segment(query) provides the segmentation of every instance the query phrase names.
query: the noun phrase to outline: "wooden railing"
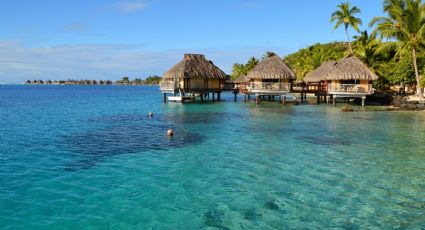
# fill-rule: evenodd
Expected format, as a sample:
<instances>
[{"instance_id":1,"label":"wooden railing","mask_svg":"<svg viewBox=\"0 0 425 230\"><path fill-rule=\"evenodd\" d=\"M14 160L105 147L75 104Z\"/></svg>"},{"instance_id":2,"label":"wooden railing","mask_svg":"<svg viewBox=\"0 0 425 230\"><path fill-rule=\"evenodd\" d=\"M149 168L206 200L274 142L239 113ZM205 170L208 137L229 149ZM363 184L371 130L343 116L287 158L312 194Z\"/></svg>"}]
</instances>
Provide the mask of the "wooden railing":
<instances>
[{"instance_id":1,"label":"wooden railing","mask_svg":"<svg viewBox=\"0 0 425 230\"><path fill-rule=\"evenodd\" d=\"M328 85L328 92L331 93L348 93L346 94L352 93L369 94L373 94L373 89L371 84L366 84L368 85L362 84L330 84L332 85Z\"/></svg>"},{"instance_id":2,"label":"wooden railing","mask_svg":"<svg viewBox=\"0 0 425 230\"><path fill-rule=\"evenodd\" d=\"M251 82L247 88L248 90L253 91L277 91L275 92L282 91L290 91L291 85L290 83L280 83L262 82Z\"/></svg>"}]
</instances>

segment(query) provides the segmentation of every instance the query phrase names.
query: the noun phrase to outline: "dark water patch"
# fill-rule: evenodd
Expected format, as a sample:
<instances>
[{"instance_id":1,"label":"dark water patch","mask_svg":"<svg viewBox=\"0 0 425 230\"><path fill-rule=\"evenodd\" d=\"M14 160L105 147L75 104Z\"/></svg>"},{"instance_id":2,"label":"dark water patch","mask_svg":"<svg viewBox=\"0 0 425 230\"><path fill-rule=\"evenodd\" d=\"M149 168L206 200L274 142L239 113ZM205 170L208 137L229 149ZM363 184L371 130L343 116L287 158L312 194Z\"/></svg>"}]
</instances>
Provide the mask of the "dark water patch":
<instances>
[{"instance_id":1,"label":"dark water patch","mask_svg":"<svg viewBox=\"0 0 425 230\"><path fill-rule=\"evenodd\" d=\"M352 119L361 120L372 121L376 120L371 118L357 117L352 117Z\"/></svg>"},{"instance_id":2,"label":"dark water patch","mask_svg":"<svg viewBox=\"0 0 425 230\"><path fill-rule=\"evenodd\" d=\"M349 141L350 140L339 138L341 137L336 137L324 136L319 134L317 135L304 135L296 137L297 140L308 143L316 145L330 146L339 145L345 145L345 146L353 144Z\"/></svg>"},{"instance_id":3,"label":"dark water patch","mask_svg":"<svg viewBox=\"0 0 425 230\"><path fill-rule=\"evenodd\" d=\"M244 216L245 219L251 221L255 221L261 218L262 217L261 213L258 213L257 210L253 209L252 209L245 211Z\"/></svg>"},{"instance_id":4,"label":"dark water patch","mask_svg":"<svg viewBox=\"0 0 425 230\"><path fill-rule=\"evenodd\" d=\"M164 124L152 121L143 121L141 122L133 121L131 117L123 117L119 118L114 118L117 122L109 123L109 126L101 129L79 133L76 133L64 136L60 144L64 146L73 153L79 159L66 166L66 170L71 171L75 171L81 169L87 169L95 166L98 162L107 157L124 154L129 154L152 150L162 150L184 146L202 142L203 138L202 136L194 133L190 133L176 126L172 126L168 123ZM166 136L166 132L169 127L175 128L175 135L171 138ZM121 122L124 120L129 120L129 123ZM137 116L133 118L139 119Z\"/></svg>"},{"instance_id":5,"label":"dark water patch","mask_svg":"<svg viewBox=\"0 0 425 230\"><path fill-rule=\"evenodd\" d=\"M272 200L265 202L264 207L267 209L275 211L278 211L280 208L276 201Z\"/></svg>"},{"instance_id":6,"label":"dark water patch","mask_svg":"<svg viewBox=\"0 0 425 230\"><path fill-rule=\"evenodd\" d=\"M223 226L224 211L220 210L213 209L206 212L203 217L204 224L209 227L214 227L220 229L228 230L230 228Z\"/></svg>"}]
</instances>

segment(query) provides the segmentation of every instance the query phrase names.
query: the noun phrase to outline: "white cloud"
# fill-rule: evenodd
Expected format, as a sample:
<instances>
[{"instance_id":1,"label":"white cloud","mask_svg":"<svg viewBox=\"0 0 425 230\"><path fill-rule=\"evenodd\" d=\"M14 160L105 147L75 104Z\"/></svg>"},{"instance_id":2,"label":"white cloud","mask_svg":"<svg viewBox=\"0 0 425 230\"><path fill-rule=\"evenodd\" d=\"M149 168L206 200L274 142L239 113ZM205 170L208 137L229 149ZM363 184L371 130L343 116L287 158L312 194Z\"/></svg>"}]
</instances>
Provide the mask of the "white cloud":
<instances>
[{"instance_id":1,"label":"white cloud","mask_svg":"<svg viewBox=\"0 0 425 230\"><path fill-rule=\"evenodd\" d=\"M138 11L145 9L148 6L143 2L124 2L119 4L119 10L126 13Z\"/></svg>"},{"instance_id":2,"label":"white cloud","mask_svg":"<svg viewBox=\"0 0 425 230\"><path fill-rule=\"evenodd\" d=\"M107 79L114 80L119 79L123 76L138 77L145 77L156 74L161 75L168 69L182 59L184 53L203 53L219 67L225 72L230 73L233 63L238 62L246 62L249 57L254 56L259 57L268 50L273 51L281 55L287 54L291 50L284 48L260 47L219 48L197 49L147 50L138 45L124 45L116 44L94 45L69 45L46 47L28 47L19 42L13 41L0 40L0 83L21 83L29 79L55 80L72 78L75 79L87 78L94 79Z\"/></svg>"}]
</instances>

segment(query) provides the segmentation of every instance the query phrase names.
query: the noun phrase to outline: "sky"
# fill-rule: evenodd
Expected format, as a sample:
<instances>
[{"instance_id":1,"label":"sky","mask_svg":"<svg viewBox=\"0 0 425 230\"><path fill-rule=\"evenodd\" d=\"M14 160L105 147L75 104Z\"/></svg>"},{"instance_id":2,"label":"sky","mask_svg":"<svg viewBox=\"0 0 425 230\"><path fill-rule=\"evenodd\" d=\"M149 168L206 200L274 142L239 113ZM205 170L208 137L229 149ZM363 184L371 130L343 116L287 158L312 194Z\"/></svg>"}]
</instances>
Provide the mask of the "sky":
<instances>
[{"instance_id":1,"label":"sky","mask_svg":"<svg viewBox=\"0 0 425 230\"><path fill-rule=\"evenodd\" d=\"M279 55L284 56L318 42L345 41L346 37L343 27L334 31L329 17L341 0L200 0L72 0L2 0L0 8L0 83L21 83L28 79L58 80L63 79L105 79L116 80L126 76L133 78L144 78L150 75L161 75L184 57L184 53L202 53L224 71L230 75L233 63L245 63L250 56L260 57L267 51L273 51ZM360 8L363 12L357 16L363 20L362 30L368 29L367 25L373 17L383 15L382 0L350 0L351 4ZM355 35L354 31L350 30L350 34Z\"/></svg>"}]
</instances>

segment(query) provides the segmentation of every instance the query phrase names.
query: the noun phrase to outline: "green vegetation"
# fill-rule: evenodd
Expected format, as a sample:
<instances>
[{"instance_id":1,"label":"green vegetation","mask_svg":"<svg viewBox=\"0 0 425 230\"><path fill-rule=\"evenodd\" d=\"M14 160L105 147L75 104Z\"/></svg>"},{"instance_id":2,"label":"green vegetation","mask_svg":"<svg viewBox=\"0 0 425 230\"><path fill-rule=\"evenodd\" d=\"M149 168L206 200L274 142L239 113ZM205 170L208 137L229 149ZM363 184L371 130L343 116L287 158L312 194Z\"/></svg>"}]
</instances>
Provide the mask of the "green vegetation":
<instances>
[{"instance_id":1,"label":"green vegetation","mask_svg":"<svg viewBox=\"0 0 425 230\"><path fill-rule=\"evenodd\" d=\"M231 79L233 80L243 75L247 75L249 71L253 69L254 68L257 63L258 65L259 60L254 57L251 57L246 64L235 63L233 66L231 75ZM267 56L267 53L266 54Z\"/></svg>"},{"instance_id":2,"label":"green vegetation","mask_svg":"<svg viewBox=\"0 0 425 230\"><path fill-rule=\"evenodd\" d=\"M387 13L388 17L376 17L370 22L370 26L377 25L373 32L375 34L379 34L381 38L396 39L395 43L398 54L399 54L407 58L410 52L413 65L417 85L420 86L420 78L417 57L418 59L418 52L422 51L425 46L425 4L420 0L384 0L384 11ZM418 96L423 97L421 87L418 87Z\"/></svg>"},{"instance_id":3,"label":"green vegetation","mask_svg":"<svg viewBox=\"0 0 425 230\"><path fill-rule=\"evenodd\" d=\"M418 95L422 96L421 90L425 85L425 80L422 76L425 72L425 53L423 52L425 47L425 3L421 0L383 0L383 9L387 16L375 17L369 24L372 30L371 35L367 31L359 32L359 27L362 23L361 19L353 16L361 12L358 8L347 3L342 3L337 6L338 10L331 15L331 22L336 22L334 29L337 29L342 24L347 34L348 42L335 42L323 44L316 44L300 50L285 57L285 61L295 72L298 78L301 79L307 74L317 68L326 61L333 60L339 60L351 53L359 58L376 74L380 77L378 81L374 82L374 87L381 90L388 90L391 86L396 84L407 85L413 88L417 88ZM232 76L232 80L243 74L247 74L255 65L259 60L252 56L246 64L240 64L236 63L233 67ZM348 33L349 26L359 33L353 37L353 42L350 42L350 37Z\"/></svg>"},{"instance_id":4,"label":"green vegetation","mask_svg":"<svg viewBox=\"0 0 425 230\"><path fill-rule=\"evenodd\" d=\"M305 75L317 68L323 63L327 61L334 60L338 60L344 57L348 52L348 46L346 43L336 42L331 43L323 44L316 44L306 48L302 49L295 53L289 55L285 58L285 62L294 70L299 80L300 79L304 79Z\"/></svg>"}]
</instances>

